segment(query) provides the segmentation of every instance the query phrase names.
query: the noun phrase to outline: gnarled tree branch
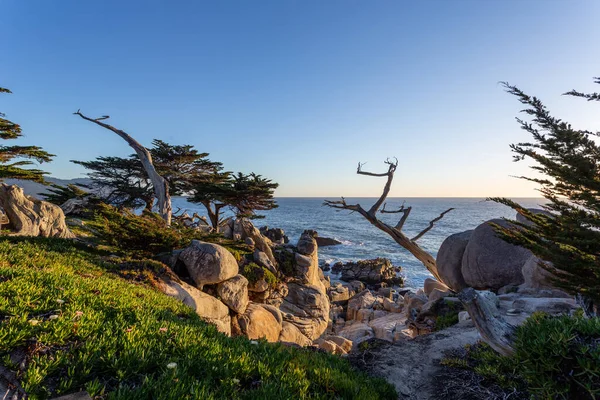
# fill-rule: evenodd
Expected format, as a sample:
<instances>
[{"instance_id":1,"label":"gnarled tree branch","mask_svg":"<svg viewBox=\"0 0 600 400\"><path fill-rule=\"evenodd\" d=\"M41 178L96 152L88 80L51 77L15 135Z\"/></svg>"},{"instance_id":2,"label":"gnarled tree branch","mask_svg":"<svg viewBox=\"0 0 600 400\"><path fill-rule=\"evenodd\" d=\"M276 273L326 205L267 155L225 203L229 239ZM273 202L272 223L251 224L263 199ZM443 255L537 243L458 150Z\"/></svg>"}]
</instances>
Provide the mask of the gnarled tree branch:
<instances>
[{"instance_id":1,"label":"gnarled tree branch","mask_svg":"<svg viewBox=\"0 0 600 400\"><path fill-rule=\"evenodd\" d=\"M442 281L438 273L435 258L430 254L419 246L416 241L432 228L434 223L440 220L449 210L446 211L441 215L430 223L430 226L423 231L415 238L411 239L402 232L402 228L408 217L412 208L401 206L400 209L394 211L386 210L385 207L379 212L384 213L401 213L403 214L399 222L394 226L390 226L377 218L376 213L384 202L388 195L390 190L394 175L398 165L398 160L392 161L388 160L384 163L388 164L388 171L380 174L376 173L366 172L361 169L364 164L358 164L357 174L379 177L388 177L382 194L372 207L367 211L358 204L348 204L344 198L338 201L326 200L323 204L332 208L350 210L360 214L373 225L379 229L385 232L397 242L401 246L407 250L420 261L437 280Z\"/></svg>"},{"instance_id":2,"label":"gnarled tree branch","mask_svg":"<svg viewBox=\"0 0 600 400\"><path fill-rule=\"evenodd\" d=\"M414 237L411 240L415 241L419 239L430 230L434 227L435 222L437 222L443 218L445 214L455 209L453 208L449 208L443 212L436 218L429 222L429 226L423 230L418 234Z\"/></svg>"},{"instance_id":3,"label":"gnarled tree branch","mask_svg":"<svg viewBox=\"0 0 600 400\"><path fill-rule=\"evenodd\" d=\"M171 201L169 193L169 187L168 183L156 170L153 164L152 157L149 151L132 137L125 132L101 121L110 118L106 115L95 119L87 117L78 110L75 114L86 120L94 123L104 128L112 131L122 138L134 149L140 160L149 178L152 182L154 191L157 201L160 215L169 226L171 224L172 212Z\"/></svg>"}]
</instances>

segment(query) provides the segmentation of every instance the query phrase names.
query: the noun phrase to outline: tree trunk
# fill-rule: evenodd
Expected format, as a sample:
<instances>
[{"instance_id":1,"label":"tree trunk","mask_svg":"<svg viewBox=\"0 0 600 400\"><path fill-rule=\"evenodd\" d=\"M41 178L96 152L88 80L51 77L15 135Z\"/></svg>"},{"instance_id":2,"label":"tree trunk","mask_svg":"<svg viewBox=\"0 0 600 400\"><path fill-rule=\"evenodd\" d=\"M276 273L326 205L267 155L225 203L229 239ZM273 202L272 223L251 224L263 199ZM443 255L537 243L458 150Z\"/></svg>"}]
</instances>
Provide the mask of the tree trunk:
<instances>
[{"instance_id":1,"label":"tree trunk","mask_svg":"<svg viewBox=\"0 0 600 400\"><path fill-rule=\"evenodd\" d=\"M3 183L0 186L0 204L7 216L14 235L23 236L35 236L65 238L74 238L75 236L66 225L64 213L60 207L51 203L25 196L23 189L15 185L7 185Z\"/></svg>"},{"instance_id":2,"label":"tree trunk","mask_svg":"<svg viewBox=\"0 0 600 400\"><path fill-rule=\"evenodd\" d=\"M153 164L152 157L148 150L127 133L99 120L108 118L108 116L97 119L90 118L79 112L74 113L82 118L114 132L122 138L134 149L140 160L148 176L152 183L159 210L159 213L169 226L171 225L172 213L172 209L168 183L156 170Z\"/></svg>"},{"instance_id":3,"label":"tree trunk","mask_svg":"<svg viewBox=\"0 0 600 400\"><path fill-rule=\"evenodd\" d=\"M511 356L514 352L513 344L515 337L515 327L505 321L502 317L493 301L472 288L466 288L461 291L458 296L462 303L465 307L484 341L499 353L505 356Z\"/></svg>"}]
</instances>

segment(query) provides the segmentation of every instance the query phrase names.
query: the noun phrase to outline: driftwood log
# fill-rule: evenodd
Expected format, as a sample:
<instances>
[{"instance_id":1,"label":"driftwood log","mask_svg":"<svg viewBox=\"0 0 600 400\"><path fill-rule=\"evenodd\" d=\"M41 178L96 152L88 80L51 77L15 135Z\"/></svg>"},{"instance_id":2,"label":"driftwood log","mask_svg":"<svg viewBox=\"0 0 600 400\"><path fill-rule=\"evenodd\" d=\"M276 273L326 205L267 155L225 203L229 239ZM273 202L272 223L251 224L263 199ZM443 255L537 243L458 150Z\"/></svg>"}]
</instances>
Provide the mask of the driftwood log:
<instances>
[{"instance_id":1,"label":"driftwood log","mask_svg":"<svg viewBox=\"0 0 600 400\"><path fill-rule=\"evenodd\" d=\"M54 204L33 198L25 195L22 188L15 185L7 185L3 183L0 186L0 205L8 218L10 227L12 228L11 234L21 236L35 236L65 238L74 238L75 236L66 225L64 213L60 207Z\"/></svg>"},{"instance_id":2,"label":"driftwood log","mask_svg":"<svg viewBox=\"0 0 600 400\"><path fill-rule=\"evenodd\" d=\"M461 301L468 312L475 326L478 330L483 340L499 353L503 355L508 356L514 353L514 349L513 345L515 337L515 327L504 320L496 306L492 300L473 288L465 288L459 293L458 297Z\"/></svg>"},{"instance_id":3,"label":"driftwood log","mask_svg":"<svg viewBox=\"0 0 600 400\"><path fill-rule=\"evenodd\" d=\"M122 138L134 149L140 160L148 176L152 183L160 215L164 219L168 226L171 226L172 212L172 208L168 182L157 172L153 164L151 153L143 146L127 133L101 121L109 118L109 116L104 116L96 119L90 118L84 115L78 110L75 114L86 120L94 123L115 133Z\"/></svg>"}]
</instances>

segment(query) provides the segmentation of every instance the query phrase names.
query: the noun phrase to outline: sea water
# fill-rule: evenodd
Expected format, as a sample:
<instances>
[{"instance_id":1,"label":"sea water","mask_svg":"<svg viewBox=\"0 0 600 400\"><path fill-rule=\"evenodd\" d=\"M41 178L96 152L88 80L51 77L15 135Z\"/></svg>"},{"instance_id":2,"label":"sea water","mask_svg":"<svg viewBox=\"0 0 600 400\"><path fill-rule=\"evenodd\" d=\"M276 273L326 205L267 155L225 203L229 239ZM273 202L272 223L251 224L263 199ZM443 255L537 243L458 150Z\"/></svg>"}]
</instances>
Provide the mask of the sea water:
<instances>
[{"instance_id":1,"label":"sea water","mask_svg":"<svg viewBox=\"0 0 600 400\"><path fill-rule=\"evenodd\" d=\"M258 227L265 226L282 228L290 238L291 243L295 244L303 231L307 229L317 230L319 236L334 238L343 243L339 245L319 248L320 262L354 261L382 257L389 258L394 265L401 266L406 286L417 287L421 286L425 278L431 276L424 266L407 251L402 248L386 234L373 226L359 214L344 210L336 210L323 205L323 198L277 198L278 208L260 213L265 218L255 220L254 224ZM501 204L477 198L387 198L386 210L396 209L402 205L413 208L402 230L407 236L412 237L428 226L430 221L449 208L454 208L417 242L421 247L435 256L443 240L450 235L467 230L473 229L483 222L495 218L515 218L515 211ZM173 199L173 206L189 213L197 212L203 216L205 211L202 205L190 203L181 197ZM347 204L359 204L366 210L378 199L374 198L346 198ZM545 199L523 198L514 200L528 208L539 208ZM378 218L391 225L395 225L402 214L378 214Z\"/></svg>"}]
</instances>

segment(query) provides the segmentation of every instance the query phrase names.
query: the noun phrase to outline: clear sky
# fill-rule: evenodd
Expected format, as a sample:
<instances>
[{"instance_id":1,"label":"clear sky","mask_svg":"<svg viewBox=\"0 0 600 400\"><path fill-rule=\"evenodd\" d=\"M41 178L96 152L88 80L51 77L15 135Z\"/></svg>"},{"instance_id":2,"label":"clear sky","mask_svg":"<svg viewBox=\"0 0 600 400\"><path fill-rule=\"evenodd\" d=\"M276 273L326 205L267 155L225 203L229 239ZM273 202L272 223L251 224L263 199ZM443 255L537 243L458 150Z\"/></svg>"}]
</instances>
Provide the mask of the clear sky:
<instances>
[{"instance_id":1,"label":"clear sky","mask_svg":"<svg viewBox=\"0 0 600 400\"><path fill-rule=\"evenodd\" d=\"M509 176L529 173L524 163L512 163L509 144L530 139L513 120L522 106L500 88L498 81L508 81L542 98L555 113L582 128L600 129L597 105L559 95L569 89L597 90L591 78L600 75L600 2L595 0L345 1L164 1L0 0L1 86L10 88L15 94L0 96L0 110L23 127L26 136L20 144L39 144L58 157L44 168L59 178L82 177L83 170L68 160L89 160L101 155L128 155L132 150L117 136L71 114L78 109L91 116L111 115L110 123L126 131L146 145L155 137L176 144L193 144L232 171L257 172L280 183L277 196L379 196L383 183L381 179L355 175L357 161L368 162L365 169L382 170L384 158L396 156L400 163L391 196L535 196L534 186Z\"/></svg>"}]
</instances>

